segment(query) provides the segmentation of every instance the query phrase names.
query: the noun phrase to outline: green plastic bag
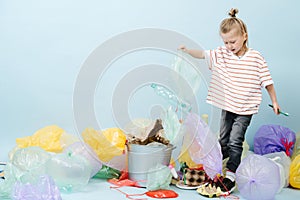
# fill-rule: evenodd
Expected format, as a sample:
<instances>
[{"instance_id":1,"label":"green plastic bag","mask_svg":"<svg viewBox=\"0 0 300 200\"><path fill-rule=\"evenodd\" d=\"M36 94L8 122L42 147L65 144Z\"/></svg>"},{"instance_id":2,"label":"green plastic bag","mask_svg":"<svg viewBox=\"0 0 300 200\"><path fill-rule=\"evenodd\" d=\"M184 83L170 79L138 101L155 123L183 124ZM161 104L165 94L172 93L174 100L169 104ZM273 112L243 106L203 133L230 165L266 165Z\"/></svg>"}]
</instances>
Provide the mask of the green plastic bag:
<instances>
[{"instance_id":1,"label":"green plastic bag","mask_svg":"<svg viewBox=\"0 0 300 200\"><path fill-rule=\"evenodd\" d=\"M147 178L147 184L146 188L150 191L162 189L169 189L172 177L171 171L170 171L169 167L160 165L158 164L155 169L150 169L151 173L148 173Z\"/></svg>"},{"instance_id":2,"label":"green plastic bag","mask_svg":"<svg viewBox=\"0 0 300 200\"><path fill-rule=\"evenodd\" d=\"M118 170L112 168L105 165L102 165L102 168L91 178L106 179L119 178L121 174L122 173Z\"/></svg>"}]
</instances>

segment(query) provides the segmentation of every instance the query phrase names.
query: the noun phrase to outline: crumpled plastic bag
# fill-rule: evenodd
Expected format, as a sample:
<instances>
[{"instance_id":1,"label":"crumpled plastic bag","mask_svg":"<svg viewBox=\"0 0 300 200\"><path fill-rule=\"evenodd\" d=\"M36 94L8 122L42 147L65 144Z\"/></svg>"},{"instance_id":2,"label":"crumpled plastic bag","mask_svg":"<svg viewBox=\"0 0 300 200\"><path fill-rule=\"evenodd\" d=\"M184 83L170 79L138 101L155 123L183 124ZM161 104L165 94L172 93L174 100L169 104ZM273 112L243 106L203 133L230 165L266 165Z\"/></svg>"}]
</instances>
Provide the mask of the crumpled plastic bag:
<instances>
[{"instance_id":1,"label":"crumpled plastic bag","mask_svg":"<svg viewBox=\"0 0 300 200\"><path fill-rule=\"evenodd\" d=\"M10 179L15 181L18 180L24 182L33 182L37 180L40 176L45 174L46 172L47 166L46 164L51 157L52 155L48 152L41 148L36 146L29 146L31 147L17 149L12 155L9 163L11 163L10 167L7 168L7 170L11 170L10 172L6 171L5 172L5 176L7 176L7 174L14 176L13 179L6 177L4 178Z\"/></svg>"},{"instance_id":2,"label":"crumpled plastic bag","mask_svg":"<svg viewBox=\"0 0 300 200\"><path fill-rule=\"evenodd\" d=\"M75 135L64 132L61 136L60 138L60 142L62 149L64 149L69 146L73 144L82 141Z\"/></svg>"},{"instance_id":3,"label":"crumpled plastic bag","mask_svg":"<svg viewBox=\"0 0 300 200\"><path fill-rule=\"evenodd\" d=\"M78 190L87 184L90 179L92 169L89 162L83 157L79 155L73 155L70 153L60 153L52 156L52 158L48 160L47 164L46 174L51 175L57 185L61 191L70 192Z\"/></svg>"},{"instance_id":4,"label":"crumpled plastic bag","mask_svg":"<svg viewBox=\"0 0 300 200\"><path fill-rule=\"evenodd\" d=\"M83 131L82 136L84 141L91 146L94 151L95 151L99 158L101 162L107 162L111 160L116 156L118 156L122 155L125 148L126 140L126 136L122 130L118 128L109 128L103 131L97 131L91 128L88 128Z\"/></svg>"},{"instance_id":5,"label":"crumpled plastic bag","mask_svg":"<svg viewBox=\"0 0 300 200\"><path fill-rule=\"evenodd\" d=\"M11 154L11 160L5 165L4 169L4 173L5 179L1 182L0 187L0 197L5 198L11 198L12 191L14 186L17 181L24 183L30 183L34 182L42 175L46 174L46 163L51 157L50 153L46 151L39 147L36 147L32 147L22 148L18 148L14 150Z\"/></svg>"},{"instance_id":6,"label":"crumpled plastic bag","mask_svg":"<svg viewBox=\"0 0 300 200\"><path fill-rule=\"evenodd\" d=\"M290 157L287 156L285 152L281 151L282 152L276 152L268 154L263 155L263 156L268 158L273 161L278 165L280 172L280 182L281 184L278 192L279 192L283 189L281 188L288 187L289 185L289 172L291 161Z\"/></svg>"},{"instance_id":7,"label":"crumpled plastic bag","mask_svg":"<svg viewBox=\"0 0 300 200\"><path fill-rule=\"evenodd\" d=\"M23 183L19 181L16 183L13 189L12 195L12 199L15 200L60 200L62 199L58 188L52 178L46 175L44 176L39 177L38 181L34 183Z\"/></svg>"},{"instance_id":8,"label":"crumpled plastic bag","mask_svg":"<svg viewBox=\"0 0 300 200\"><path fill-rule=\"evenodd\" d=\"M143 140L147 139L148 135L148 134L147 130L155 124L155 120L141 118L139 119L134 119L124 127L124 131L129 135L131 135L142 140Z\"/></svg>"},{"instance_id":9,"label":"crumpled plastic bag","mask_svg":"<svg viewBox=\"0 0 300 200\"><path fill-rule=\"evenodd\" d=\"M149 173L147 175L147 181L146 188L151 191L153 190L164 189L168 189L170 188L170 184L172 179L172 175L170 170L169 167L162 165L159 164L154 168L149 169Z\"/></svg>"},{"instance_id":10,"label":"crumpled plastic bag","mask_svg":"<svg viewBox=\"0 0 300 200\"><path fill-rule=\"evenodd\" d=\"M26 148L21 148L15 151L12 157L11 163L22 171L25 172L30 172L30 171L34 173L44 174L45 172L45 164L51 157L50 153L39 147L35 146L31 146Z\"/></svg>"},{"instance_id":11,"label":"crumpled plastic bag","mask_svg":"<svg viewBox=\"0 0 300 200\"><path fill-rule=\"evenodd\" d=\"M184 136L181 131L180 133L181 124L177 115L175 111L174 112L170 106L164 113L163 111L161 118L164 131L163 137L164 135L170 142L172 144L176 146L180 146L180 142L182 142Z\"/></svg>"},{"instance_id":12,"label":"crumpled plastic bag","mask_svg":"<svg viewBox=\"0 0 300 200\"><path fill-rule=\"evenodd\" d=\"M64 149L63 148L61 144L60 139L62 135L65 131L61 128L55 125L50 125L52 126L47 126L35 132L32 136L28 136L21 138L17 138L16 141L18 147L23 148L31 146L38 146L49 152L56 152L56 153L60 152Z\"/></svg>"},{"instance_id":13,"label":"crumpled plastic bag","mask_svg":"<svg viewBox=\"0 0 300 200\"><path fill-rule=\"evenodd\" d=\"M12 189L14 185L17 180L16 176L17 177L20 177L22 174L22 172L17 168L9 162L5 165L4 170L5 179L0 182L0 199L10 199L11 197Z\"/></svg>"},{"instance_id":14,"label":"crumpled plastic bag","mask_svg":"<svg viewBox=\"0 0 300 200\"><path fill-rule=\"evenodd\" d=\"M291 186L295 188L300 189L300 154L298 155L292 160L290 168L289 181Z\"/></svg>"},{"instance_id":15,"label":"crumpled plastic bag","mask_svg":"<svg viewBox=\"0 0 300 200\"><path fill-rule=\"evenodd\" d=\"M73 156L78 155L82 156L84 158L88 161L91 168L92 169L90 177L92 177L101 169L102 165L98 157L92 148L88 145L83 142L76 142L66 147L63 152L67 154L69 154Z\"/></svg>"},{"instance_id":16,"label":"crumpled plastic bag","mask_svg":"<svg viewBox=\"0 0 300 200\"><path fill-rule=\"evenodd\" d=\"M265 154L283 151L289 156L293 155L293 150L296 139L295 132L286 127L285 127L278 125L262 125L256 133L254 139L254 152L257 154L263 155Z\"/></svg>"}]
</instances>

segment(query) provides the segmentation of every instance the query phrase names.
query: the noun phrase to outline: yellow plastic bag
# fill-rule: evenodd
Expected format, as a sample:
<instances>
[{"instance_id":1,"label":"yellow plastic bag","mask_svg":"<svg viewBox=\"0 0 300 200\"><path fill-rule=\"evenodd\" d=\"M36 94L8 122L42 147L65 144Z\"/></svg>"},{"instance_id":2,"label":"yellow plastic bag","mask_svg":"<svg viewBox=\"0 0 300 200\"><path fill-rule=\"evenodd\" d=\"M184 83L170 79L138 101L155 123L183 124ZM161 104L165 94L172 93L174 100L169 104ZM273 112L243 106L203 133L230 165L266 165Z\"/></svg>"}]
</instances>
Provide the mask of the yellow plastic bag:
<instances>
[{"instance_id":1,"label":"yellow plastic bag","mask_svg":"<svg viewBox=\"0 0 300 200\"><path fill-rule=\"evenodd\" d=\"M63 129L55 125L50 125L36 131L32 136L28 136L21 138L17 138L16 141L18 147L21 148L25 148L31 146L38 146L42 148L46 151L60 153L58 152L62 152L63 149L60 142L61 135L65 132Z\"/></svg>"},{"instance_id":2,"label":"yellow plastic bag","mask_svg":"<svg viewBox=\"0 0 300 200\"><path fill-rule=\"evenodd\" d=\"M292 161L296 156L300 155L300 133L299 131L296 135L296 140L293 151L292 158L291 157Z\"/></svg>"},{"instance_id":3,"label":"yellow plastic bag","mask_svg":"<svg viewBox=\"0 0 300 200\"><path fill-rule=\"evenodd\" d=\"M189 168L198 168L202 166L202 164L197 164L192 160L188 151L189 150L183 147L180 154L178 160L180 161L178 162L183 162L183 163L185 162Z\"/></svg>"},{"instance_id":4,"label":"yellow plastic bag","mask_svg":"<svg viewBox=\"0 0 300 200\"><path fill-rule=\"evenodd\" d=\"M290 167L289 181L291 186L295 188L296 188L300 189L300 155L297 155L292 161Z\"/></svg>"},{"instance_id":5,"label":"yellow plastic bag","mask_svg":"<svg viewBox=\"0 0 300 200\"><path fill-rule=\"evenodd\" d=\"M109 161L116 156L118 156L122 155L125 148L126 140L126 136L122 130L118 128L110 128L103 131L97 131L91 128L87 128L83 131L82 136L84 141L91 146L94 151L95 151L99 158L102 162L107 162Z\"/></svg>"}]
</instances>

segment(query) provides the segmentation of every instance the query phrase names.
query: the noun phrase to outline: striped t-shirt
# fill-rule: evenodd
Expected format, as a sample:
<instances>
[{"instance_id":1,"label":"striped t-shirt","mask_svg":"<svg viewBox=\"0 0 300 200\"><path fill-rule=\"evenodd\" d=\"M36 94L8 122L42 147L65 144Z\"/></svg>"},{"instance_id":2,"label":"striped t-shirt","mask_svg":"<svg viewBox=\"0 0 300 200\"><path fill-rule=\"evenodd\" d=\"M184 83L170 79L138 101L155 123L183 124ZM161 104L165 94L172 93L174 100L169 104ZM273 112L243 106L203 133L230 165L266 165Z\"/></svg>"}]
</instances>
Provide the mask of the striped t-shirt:
<instances>
[{"instance_id":1,"label":"striped t-shirt","mask_svg":"<svg viewBox=\"0 0 300 200\"><path fill-rule=\"evenodd\" d=\"M241 115L248 115L257 113L262 99L262 95L261 88L273 84L273 82L266 61L258 51L249 48L243 57L239 57L234 54L225 47L218 47L217 49L205 51L206 58L209 62L209 67L212 72L212 75L208 91L207 102L219 108Z\"/></svg>"}]
</instances>

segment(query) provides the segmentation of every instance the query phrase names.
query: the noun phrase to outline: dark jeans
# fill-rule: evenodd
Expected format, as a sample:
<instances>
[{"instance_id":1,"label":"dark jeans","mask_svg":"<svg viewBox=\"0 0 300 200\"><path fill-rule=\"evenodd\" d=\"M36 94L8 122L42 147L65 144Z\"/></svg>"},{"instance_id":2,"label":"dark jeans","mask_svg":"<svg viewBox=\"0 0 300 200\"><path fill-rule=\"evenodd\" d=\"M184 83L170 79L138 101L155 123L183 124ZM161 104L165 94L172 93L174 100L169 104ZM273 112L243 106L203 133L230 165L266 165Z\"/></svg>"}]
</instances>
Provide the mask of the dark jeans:
<instances>
[{"instance_id":1,"label":"dark jeans","mask_svg":"<svg viewBox=\"0 0 300 200\"><path fill-rule=\"evenodd\" d=\"M220 135L219 142L221 146L223 156L223 160L229 157L226 167L229 171L235 172L239 165L241 161L241 157L243 149L243 143L245 138L245 134L248 126L249 126L252 116L253 115L240 115L224 110L222 110L221 120L220 127Z\"/></svg>"}]
</instances>

